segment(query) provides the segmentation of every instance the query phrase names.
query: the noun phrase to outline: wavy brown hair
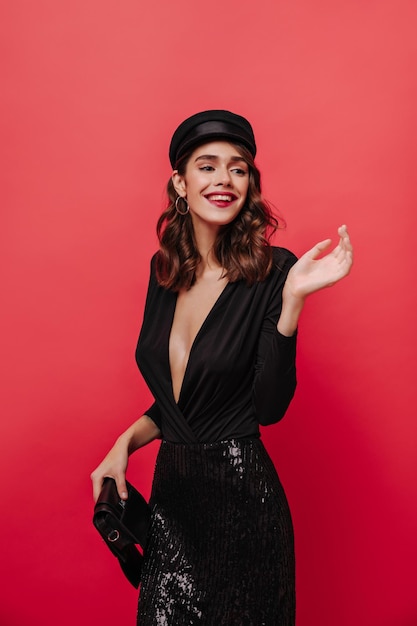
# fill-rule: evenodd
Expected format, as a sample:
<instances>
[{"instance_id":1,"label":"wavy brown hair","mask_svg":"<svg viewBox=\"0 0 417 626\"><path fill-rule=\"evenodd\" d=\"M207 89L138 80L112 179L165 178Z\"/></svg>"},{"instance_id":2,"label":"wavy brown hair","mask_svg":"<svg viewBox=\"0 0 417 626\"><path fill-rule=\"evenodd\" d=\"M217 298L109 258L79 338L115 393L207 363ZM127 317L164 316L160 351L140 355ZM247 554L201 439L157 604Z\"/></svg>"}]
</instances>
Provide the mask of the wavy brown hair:
<instances>
[{"instance_id":1,"label":"wavy brown hair","mask_svg":"<svg viewBox=\"0 0 417 626\"><path fill-rule=\"evenodd\" d=\"M250 285L265 279L272 268L272 251L269 239L278 227L278 222L267 202L261 197L261 177L250 152L241 144L233 144L248 165L249 175L248 191L244 206L234 220L220 228L213 249L215 257L224 269L223 275L231 282L243 280ZM165 288L177 291L190 288L196 280L196 271L201 259L196 242L190 214L180 215L176 209L175 202L178 197L171 178L166 186L169 202L167 208L161 215L157 224L157 232L160 244L160 249L156 259L156 272L158 283ZM188 160L195 149L194 146L176 165L179 174L184 176Z\"/></svg>"}]
</instances>

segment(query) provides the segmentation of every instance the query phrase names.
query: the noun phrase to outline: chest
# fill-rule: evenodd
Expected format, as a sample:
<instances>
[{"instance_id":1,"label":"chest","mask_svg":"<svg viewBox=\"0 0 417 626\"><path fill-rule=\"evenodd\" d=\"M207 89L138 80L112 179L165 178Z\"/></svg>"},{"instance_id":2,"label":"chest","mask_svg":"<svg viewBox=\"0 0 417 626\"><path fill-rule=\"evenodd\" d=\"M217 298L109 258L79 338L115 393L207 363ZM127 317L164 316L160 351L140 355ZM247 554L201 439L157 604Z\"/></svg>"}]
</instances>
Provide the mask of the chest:
<instances>
[{"instance_id":1,"label":"chest","mask_svg":"<svg viewBox=\"0 0 417 626\"><path fill-rule=\"evenodd\" d=\"M142 373L154 373L158 380L164 380L170 386L174 377L177 395L181 388L186 369L189 383L193 385L198 377L223 376L250 366L253 361L265 311L266 303L265 284L259 283L249 288L241 282L222 284L219 280L216 290L197 289L198 285L186 292L179 294L163 289L154 281L149 291L144 319L136 353L137 361Z\"/></svg>"},{"instance_id":2,"label":"chest","mask_svg":"<svg viewBox=\"0 0 417 626\"><path fill-rule=\"evenodd\" d=\"M197 283L189 290L180 292L177 297L170 335L170 343L169 347L171 360L175 360L176 357L182 359L190 353L193 344L199 332L222 293L226 286L227 282L224 278L220 280Z\"/></svg>"}]
</instances>

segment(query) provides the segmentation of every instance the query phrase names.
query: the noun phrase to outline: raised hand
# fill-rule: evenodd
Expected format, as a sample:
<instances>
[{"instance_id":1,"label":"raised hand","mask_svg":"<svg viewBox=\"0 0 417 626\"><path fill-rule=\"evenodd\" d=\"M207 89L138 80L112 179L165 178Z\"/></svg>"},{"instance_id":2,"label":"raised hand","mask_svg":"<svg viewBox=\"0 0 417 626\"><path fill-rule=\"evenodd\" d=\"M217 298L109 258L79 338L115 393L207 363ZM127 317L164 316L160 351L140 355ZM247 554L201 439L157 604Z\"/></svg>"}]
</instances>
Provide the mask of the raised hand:
<instances>
[{"instance_id":1,"label":"raised hand","mask_svg":"<svg viewBox=\"0 0 417 626\"><path fill-rule=\"evenodd\" d=\"M320 256L330 245L332 240L328 239L318 243L298 260L288 273L283 292L282 310L277 326L279 332L289 337L295 332L304 303L307 296L324 288L332 286L346 276L350 271L353 260L353 250L345 224L337 229L340 237L338 245L325 256Z\"/></svg>"},{"instance_id":2,"label":"raised hand","mask_svg":"<svg viewBox=\"0 0 417 626\"><path fill-rule=\"evenodd\" d=\"M340 237L338 245L330 252L326 256L321 256L324 251L331 245L331 238L318 243L310 250L303 255L291 269L288 275L285 287L285 290L290 297L299 298L303 299L310 294L327 287L331 286L349 274L353 260L353 250L346 226L344 225L337 230Z\"/></svg>"}]
</instances>

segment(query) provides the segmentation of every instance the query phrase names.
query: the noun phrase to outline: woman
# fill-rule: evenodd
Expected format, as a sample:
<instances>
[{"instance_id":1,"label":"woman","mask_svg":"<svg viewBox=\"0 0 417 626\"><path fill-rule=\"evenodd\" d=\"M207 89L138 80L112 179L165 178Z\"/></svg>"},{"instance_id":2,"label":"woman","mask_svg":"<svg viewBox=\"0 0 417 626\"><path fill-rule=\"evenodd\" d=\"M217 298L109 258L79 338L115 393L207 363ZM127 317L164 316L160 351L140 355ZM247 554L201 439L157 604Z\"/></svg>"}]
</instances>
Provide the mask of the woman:
<instances>
[{"instance_id":1,"label":"woman","mask_svg":"<svg viewBox=\"0 0 417 626\"><path fill-rule=\"evenodd\" d=\"M296 328L306 297L348 275L352 262L352 249L345 225L339 228L340 242L328 255L318 258L330 246L330 239L318 244L298 260L287 250L270 246L266 235L277 225L261 196L260 175L254 163L256 144L250 123L242 117L226 111L205 111L188 118L175 130L169 150L173 173L168 185L169 205L157 224L161 250L153 257L143 324L135 357L156 402L119 439L92 475L94 495L97 499L105 476L114 477L121 498L127 498L125 475L129 454L157 438L162 438L151 492L152 522L146 549L138 612L139 626L155 624L178 626L190 624L256 626L293 626L295 622L295 577L292 523L285 495L273 466L259 438L259 424L268 425L282 419L296 387L295 362Z\"/></svg>"}]
</instances>

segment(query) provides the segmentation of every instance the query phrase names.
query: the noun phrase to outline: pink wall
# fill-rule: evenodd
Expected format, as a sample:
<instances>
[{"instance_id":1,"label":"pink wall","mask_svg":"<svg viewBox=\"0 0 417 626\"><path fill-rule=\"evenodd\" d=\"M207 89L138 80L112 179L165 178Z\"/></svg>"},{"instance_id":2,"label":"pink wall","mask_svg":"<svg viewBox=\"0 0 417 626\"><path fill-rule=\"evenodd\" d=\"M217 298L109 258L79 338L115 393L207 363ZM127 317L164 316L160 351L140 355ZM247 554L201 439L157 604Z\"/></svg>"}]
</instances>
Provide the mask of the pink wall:
<instances>
[{"instance_id":1,"label":"pink wall","mask_svg":"<svg viewBox=\"0 0 417 626\"><path fill-rule=\"evenodd\" d=\"M203 108L228 108L249 117L255 127L266 196L276 204L289 225L276 241L299 254L346 222L356 245L356 267L345 283L311 298L299 329L299 391L283 423L264 431L264 437L286 487L297 533L298 626L416 626L417 618L415 583L417 502L416 493L416 333L415 328L416 152L415 3L411 0L317 0L197 3L186 0L162 3L97 0L15 0L2 7L0 42L5 65L2 82L1 230L1 374L2 388L0 473L2 477L0 551L1 585L0 626L53 626L135 624L136 597L91 525L92 504L89 475L117 434L146 408L150 397L135 367L133 354L142 314L150 257L155 248L154 224L163 205L163 189L169 173L167 146L171 132L184 117ZM148 494L156 448L151 446L132 459L129 477Z\"/></svg>"}]
</instances>

